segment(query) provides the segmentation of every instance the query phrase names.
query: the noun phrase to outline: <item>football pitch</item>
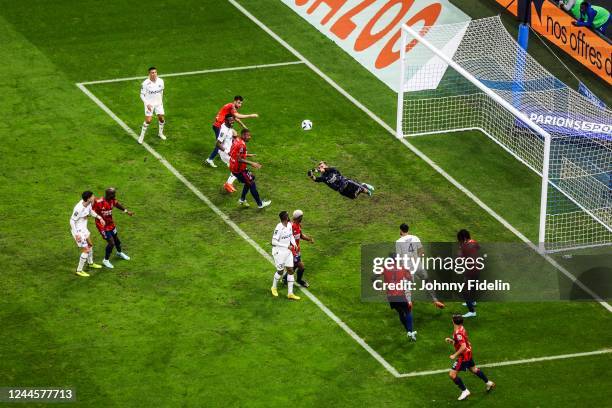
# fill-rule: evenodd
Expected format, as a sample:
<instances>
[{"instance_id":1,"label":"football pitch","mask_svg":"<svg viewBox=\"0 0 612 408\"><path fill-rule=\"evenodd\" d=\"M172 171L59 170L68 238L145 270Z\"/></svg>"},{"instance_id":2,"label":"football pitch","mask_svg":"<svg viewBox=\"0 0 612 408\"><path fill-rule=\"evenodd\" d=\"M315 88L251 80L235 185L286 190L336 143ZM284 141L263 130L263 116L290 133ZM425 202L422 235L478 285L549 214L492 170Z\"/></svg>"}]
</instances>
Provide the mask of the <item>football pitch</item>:
<instances>
[{"instance_id":1,"label":"football pitch","mask_svg":"<svg viewBox=\"0 0 612 408\"><path fill-rule=\"evenodd\" d=\"M402 142L391 135L397 96L278 1L168 1L152 5L128 2L59 1L50 6L40 0L17 3L0 0L1 76L3 119L0 123L2 167L0 258L3 266L1 289L0 387L70 387L76 390L78 406L344 406L455 405L458 388L446 377L451 349L442 341L452 332L451 314L465 311L459 302L439 311L426 301L414 303L418 341L410 344L389 305L361 302L360 245L395 240L399 223L408 222L423 241L452 241L457 230L466 227L482 242L518 242L537 239L540 179L478 132L424 137ZM485 303L467 326L477 362L499 386L489 395L476 377L462 375L472 394L468 403L489 406L604 406L610 403L611 316L608 304L581 302ZM246 120L254 135L249 147L263 167L255 172L261 196L273 201L268 209L239 208L236 196L222 190L227 168L210 169L202 164L213 145L211 121L218 108L237 94L245 95L244 112L259 112L260 118ZM111 184L136 216L115 215L129 261L113 260L116 269L96 271L86 280L74 276L77 251L68 230L69 211L86 188L101 194ZM310 290L299 290L300 303L270 297L269 288L274 269L270 256L270 238L280 210L304 209L304 231L315 238L315 244L301 243ZM165 81L166 141L158 139L154 122L142 146L134 142L143 120L138 90L149 65L156 65ZM374 197L348 200L305 177L314 160L327 160L354 178L376 185ZM501 11L470 1L462 9L472 17ZM103 255L104 243L91 225L97 260ZM298 126L307 117L315 128L305 133ZM605 95L605 85L590 84Z\"/></svg>"}]
</instances>

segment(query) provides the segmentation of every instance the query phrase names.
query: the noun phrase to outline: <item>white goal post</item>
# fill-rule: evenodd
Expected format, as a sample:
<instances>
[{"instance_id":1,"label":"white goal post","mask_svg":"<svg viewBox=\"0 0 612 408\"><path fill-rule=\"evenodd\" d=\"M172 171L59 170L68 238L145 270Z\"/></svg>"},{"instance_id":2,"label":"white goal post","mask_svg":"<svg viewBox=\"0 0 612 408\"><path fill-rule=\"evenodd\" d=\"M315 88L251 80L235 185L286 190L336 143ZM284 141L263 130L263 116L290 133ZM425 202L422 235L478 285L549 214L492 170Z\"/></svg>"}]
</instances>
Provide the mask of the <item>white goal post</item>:
<instances>
[{"instance_id":1,"label":"white goal post","mask_svg":"<svg viewBox=\"0 0 612 408\"><path fill-rule=\"evenodd\" d=\"M402 26L400 57L401 62L397 117L397 134L398 138L454 132L480 131L541 177L541 184L538 243L543 252L547 252L612 244L612 112L595 105L553 76L519 46L505 29L498 16L467 22L422 28L418 31L408 26ZM418 52L406 52L407 46L410 50L418 47Z\"/></svg>"}]
</instances>

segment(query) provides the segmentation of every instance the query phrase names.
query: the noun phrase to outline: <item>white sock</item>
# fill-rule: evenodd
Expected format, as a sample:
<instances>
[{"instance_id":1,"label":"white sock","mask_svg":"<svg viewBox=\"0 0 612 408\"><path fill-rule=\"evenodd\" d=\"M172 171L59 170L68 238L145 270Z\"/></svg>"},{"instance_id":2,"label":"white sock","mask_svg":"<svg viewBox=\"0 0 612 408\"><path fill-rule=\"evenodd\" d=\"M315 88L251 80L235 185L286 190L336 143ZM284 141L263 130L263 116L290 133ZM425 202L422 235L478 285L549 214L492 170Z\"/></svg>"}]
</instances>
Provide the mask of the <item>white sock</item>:
<instances>
[{"instance_id":1,"label":"white sock","mask_svg":"<svg viewBox=\"0 0 612 408\"><path fill-rule=\"evenodd\" d=\"M77 268L77 272L81 272L82 271L88 256L87 253L81 253L79 260L79 263Z\"/></svg>"},{"instance_id":2,"label":"white sock","mask_svg":"<svg viewBox=\"0 0 612 408\"><path fill-rule=\"evenodd\" d=\"M142 126L142 127L140 135L141 138L144 137L145 134L147 130L149 125L148 123L144 122Z\"/></svg>"},{"instance_id":3,"label":"white sock","mask_svg":"<svg viewBox=\"0 0 612 408\"><path fill-rule=\"evenodd\" d=\"M159 134L161 135L163 134L164 124L165 126L165 121L163 122L158 122L159 128Z\"/></svg>"},{"instance_id":4,"label":"white sock","mask_svg":"<svg viewBox=\"0 0 612 408\"><path fill-rule=\"evenodd\" d=\"M90 252L89 250L87 261L89 265L93 264L93 248L90 248Z\"/></svg>"},{"instance_id":5,"label":"white sock","mask_svg":"<svg viewBox=\"0 0 612 408\"><path fill-rule=\"evenodd\" d=\"M292 274L288 274L287 277L288 290L288 294L293 294L294 279L294 275Z\"/></svg>"},{"instance_id":6,"label":"white sock","mask_svg":"<svg viewBox=\"0 0 612 408\"><path fill-rule=\"evenodd\" d=\"M227 180L228 185L229 184L233 184L236 179L236 177L232 174L231 173Z\"/></svg>"},{"instance_id":7,"label":"white sock","mask_svg":"<svg viewBox=\"0 0 612 408\"><path fill-rule=\"evenodd\" d=\"M276 272L275 273L273 279L273 288L277 288L278 281L282 278L281 273L280 275L278 271Z\"/></svg>"}]
</instances>

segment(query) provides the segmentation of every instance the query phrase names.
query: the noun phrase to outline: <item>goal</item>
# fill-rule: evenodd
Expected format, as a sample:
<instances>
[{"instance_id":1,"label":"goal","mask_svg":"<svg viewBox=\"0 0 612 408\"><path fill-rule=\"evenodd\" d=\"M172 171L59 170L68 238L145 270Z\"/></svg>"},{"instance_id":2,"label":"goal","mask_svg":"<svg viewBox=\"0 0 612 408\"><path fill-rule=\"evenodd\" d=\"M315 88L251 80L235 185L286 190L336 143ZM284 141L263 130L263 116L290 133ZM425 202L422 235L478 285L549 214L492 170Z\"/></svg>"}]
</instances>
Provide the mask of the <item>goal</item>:
<instances>
[{"instance_id":1,"label":"goal","mask_svg":"<svg viewBox=\"0 0 612 408\"><path fill-rule=\"evenodd\" d=\"M401 39L401 70L397 117L397 138L475 130L482 132L511 155L542 178L539 208L539 226L538 245L542 251L548 252L612 244L612 112L593 103L552 75L518 45L503 26L500 17L496 16L462 23L425 27L418 30L403 25ZM415 47L419 52L405 52Z\"/></svg>"}]
</instances>

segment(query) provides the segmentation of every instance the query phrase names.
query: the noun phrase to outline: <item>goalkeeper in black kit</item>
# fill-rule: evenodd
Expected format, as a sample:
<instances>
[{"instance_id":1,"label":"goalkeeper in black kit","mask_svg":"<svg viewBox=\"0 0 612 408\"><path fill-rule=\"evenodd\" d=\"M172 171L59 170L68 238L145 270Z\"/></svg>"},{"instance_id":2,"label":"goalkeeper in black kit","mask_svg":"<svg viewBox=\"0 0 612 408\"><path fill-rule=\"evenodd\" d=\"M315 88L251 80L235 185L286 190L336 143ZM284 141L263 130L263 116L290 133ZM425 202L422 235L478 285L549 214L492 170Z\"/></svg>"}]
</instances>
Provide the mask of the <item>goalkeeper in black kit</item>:
<instances>
[{"instance_id":1,"label":"goalkeeper in black kit","mask_svg":"<svg viewBox=\"0 0 612 408\"><path fill-rule=\"evenodd\" d=\"M373 193L374 187L368 184L358 182L343 176L336 168L328 166L326 162L321 161L316 168L308 171L308 177L317 182L324 182L332 189L339 192L342 195L351 199L355 199L362 193L367 193L370 197ZM320 173L317 177L316 173Z\"/></svg>"}]
</instances>

